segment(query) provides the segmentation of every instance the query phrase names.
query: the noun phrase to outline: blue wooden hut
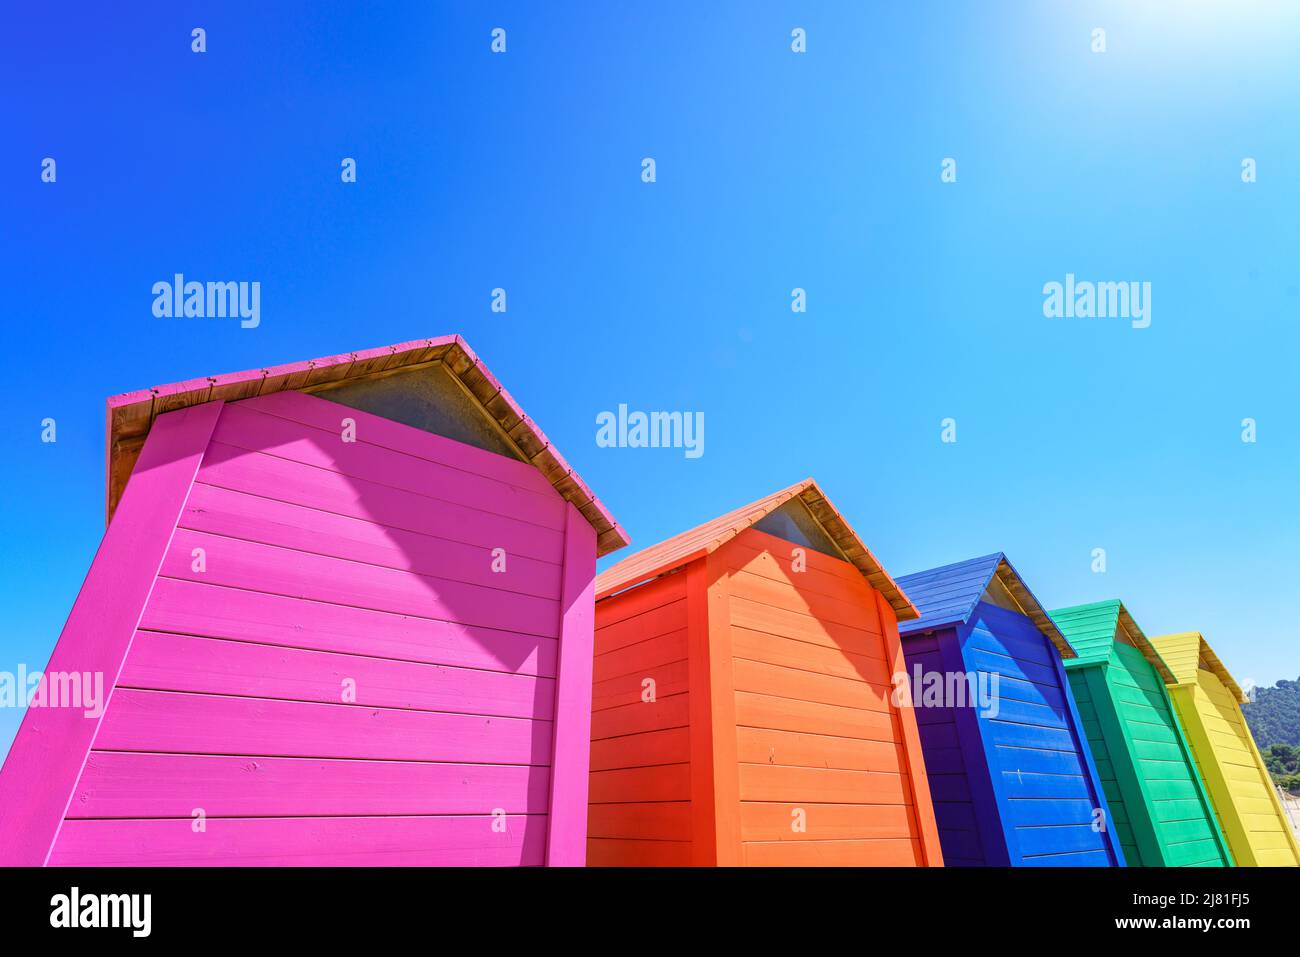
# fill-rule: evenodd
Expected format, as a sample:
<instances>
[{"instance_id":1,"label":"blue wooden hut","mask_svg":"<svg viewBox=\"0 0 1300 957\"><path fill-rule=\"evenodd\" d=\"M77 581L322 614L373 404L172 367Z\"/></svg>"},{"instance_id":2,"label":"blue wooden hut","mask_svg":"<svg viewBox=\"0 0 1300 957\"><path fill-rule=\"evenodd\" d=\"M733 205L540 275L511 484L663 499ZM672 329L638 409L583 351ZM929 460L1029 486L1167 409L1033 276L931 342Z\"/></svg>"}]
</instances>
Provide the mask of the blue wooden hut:
<instances>
[{"instance_id":1,"label":"blue wooden hut","mask_svg":"<svg viewBox=\"0 0 1300 957\"><path fill-rule=\"evenodd\" d=\"M1076 653L1003 554L999 553L899 578L898 583L922 614L899 625L945 863L949 866L1123 866L1124 860L1080 718L1061 662Z\"/></svg>"}]
</instances>

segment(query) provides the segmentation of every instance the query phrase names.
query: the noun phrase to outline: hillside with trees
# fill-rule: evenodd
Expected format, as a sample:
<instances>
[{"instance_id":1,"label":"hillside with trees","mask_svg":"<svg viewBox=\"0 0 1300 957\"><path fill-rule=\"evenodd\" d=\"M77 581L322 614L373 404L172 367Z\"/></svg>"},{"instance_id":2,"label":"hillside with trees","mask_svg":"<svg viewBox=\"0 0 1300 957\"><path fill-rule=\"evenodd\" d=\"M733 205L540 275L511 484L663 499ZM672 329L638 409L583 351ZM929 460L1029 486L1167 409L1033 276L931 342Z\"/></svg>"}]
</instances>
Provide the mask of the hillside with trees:
<instances>
[{"instance_id":1,"label":"hillside with trees","mask_svg":"<svg viewBox=\"0 0 1300 957\"><path fill-rule=\"evenodd\" d=\"M1253 701L1241 707L1249 726L1275 782L1294 794L1300 794L1300 681L1281 680L1275 686L1256 689Z\"/></svg>"}]
</instances>

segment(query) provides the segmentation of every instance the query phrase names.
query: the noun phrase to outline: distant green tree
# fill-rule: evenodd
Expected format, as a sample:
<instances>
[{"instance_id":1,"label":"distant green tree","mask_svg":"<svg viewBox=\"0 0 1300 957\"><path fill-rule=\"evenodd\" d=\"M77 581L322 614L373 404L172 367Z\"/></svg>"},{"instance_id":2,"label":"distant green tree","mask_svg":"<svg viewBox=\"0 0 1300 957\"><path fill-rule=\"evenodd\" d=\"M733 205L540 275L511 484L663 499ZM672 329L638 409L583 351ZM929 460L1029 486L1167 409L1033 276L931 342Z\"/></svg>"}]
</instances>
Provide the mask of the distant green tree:
<instances>
[{"instance_id":1,"label":"distant green tree","mask_svg":"<svg viewBox=\"0 0 1300 957\"><path fill-rule=\"evenodd\" d=\"M1254 700L1244 705L1242 709L1257 744L1262 750L1275 742L1300 747L1300 679L1293 681L1282 680L1272 687L1257 688L1254 694Z\"/></svg>"},{"instance_id":2,"label":"distant green tree","mask_svg":"<svg viewBox=\"0 0 1300 957\"><path fill-rule=\"evenodd\" d=\"M1273 780L1291 793L1300 793L1300 679L1294 681L1280 680L1275 686L1256 689L1253 701L1241 706L1249 727L1261 751Z\"/></svg>"},{"instance_id":3,"label":"distant green tree","mask_svg":"<svg viewBox=\"0 0 1300 957\"><path fill-rule=\"evenodd\" d=\"M1293 794L1300 793L1300 749L1287 744L1272 744L1260 753L1264 759L1264 766L1269 768L1269 774L1280 787L1285 788Z\"/></svg>"},{"instance_id":4,"label":"distant green tree","mask_svg":"<svg viewBox=\"0 0 1300 957\"><path fill-rule=\"evenodd\" d=\"M1298 773L1300 761L1300 750L1289 745L1275 743L1262 752L1266 766L1275 777L1279 777Z\"/></svg>"}]
</instances>

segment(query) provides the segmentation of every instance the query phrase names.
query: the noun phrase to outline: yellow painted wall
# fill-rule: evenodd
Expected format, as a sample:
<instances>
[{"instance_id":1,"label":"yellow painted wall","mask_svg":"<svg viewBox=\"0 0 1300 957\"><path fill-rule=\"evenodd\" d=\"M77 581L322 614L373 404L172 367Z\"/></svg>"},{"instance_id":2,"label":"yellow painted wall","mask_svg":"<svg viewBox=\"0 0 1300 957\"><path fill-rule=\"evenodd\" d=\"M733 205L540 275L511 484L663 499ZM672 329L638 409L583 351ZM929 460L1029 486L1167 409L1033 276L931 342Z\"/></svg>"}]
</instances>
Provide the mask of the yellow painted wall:
<instances>
[{"instance_id":1,"label":"yellow painted wall","mask_svg":"<svg viewBox=\"0 0 1300 957\"><path fill-rule=\"evenodd\" d=\"M1241 866L1300 866L1300 851L1238 703L1214 673L1197 668L1193 679L1170 687L1171 696L1235 862Z\"/></svg>"}]
</instances>

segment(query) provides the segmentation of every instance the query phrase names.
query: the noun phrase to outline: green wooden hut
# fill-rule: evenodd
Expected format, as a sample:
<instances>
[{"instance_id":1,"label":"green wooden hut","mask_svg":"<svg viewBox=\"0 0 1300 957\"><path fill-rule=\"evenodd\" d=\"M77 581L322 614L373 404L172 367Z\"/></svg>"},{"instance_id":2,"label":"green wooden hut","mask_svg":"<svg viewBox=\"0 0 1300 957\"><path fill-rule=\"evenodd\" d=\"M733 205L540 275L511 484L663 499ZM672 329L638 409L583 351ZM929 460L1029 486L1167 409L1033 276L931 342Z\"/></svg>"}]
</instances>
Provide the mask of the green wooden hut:
<instances>
[{"instance_id":1,"label":"green wooden hut","mask_svg":"<svg viewBox=\"0 0 1300 957\"><path fill-rule=\"evenodd\" d=\"M1119 600L1111 600L1057 610L1049 613L1079 656L1064 663L1128 866L1231 866L1233 862L1189 746L1165 688L1173 673Z\"/></svg>"}]
</instances>

